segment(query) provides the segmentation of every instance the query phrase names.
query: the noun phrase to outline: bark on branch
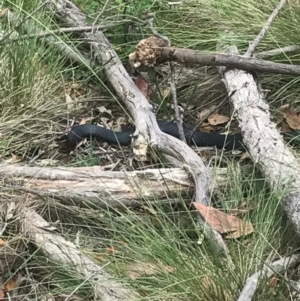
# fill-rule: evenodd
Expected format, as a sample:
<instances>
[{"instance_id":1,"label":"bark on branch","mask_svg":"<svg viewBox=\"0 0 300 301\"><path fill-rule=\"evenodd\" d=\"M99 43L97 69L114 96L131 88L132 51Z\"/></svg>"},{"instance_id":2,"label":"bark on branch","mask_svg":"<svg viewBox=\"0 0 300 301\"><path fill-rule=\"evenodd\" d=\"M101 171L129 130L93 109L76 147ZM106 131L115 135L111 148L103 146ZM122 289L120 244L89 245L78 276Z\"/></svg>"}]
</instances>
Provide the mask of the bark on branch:
<instances>
[{"instance_id":1,"label":"bark on branch","mask_svg":"<svg viewBox=\"0 0 300 301\"><path fill-rule=\"evenodd\" d=\"M155 56L149 61L148 57L141 56L137 51L129 57L134 63L134 67L146 66L150 66L168 61L174 61L183 64L207 66L225 66L229 68L233 68L245 70L253 72L263 72L275 74L283 74L299 76L300 74L300 66L296 65L291 65L273 62L256 58L246 57L238 55L215 53L204 53L199 51L187 49L183 49L171 47L162 47L152 46L155 47L155 51L151 51L151 54L155 52Z\"/></svg>"},{"instance_id":2,"label":"bark on branch","mask_svg":"<svg viewBox=\"0 0 300 301\"><path fill-rule=\"evenodd\" d=\"M264 95L252 74L242 70L234 69L229 69L223 67L219 69L225 85L232 101L243 136L243 141L247 148L254 162L259 166L274 190L280 193L285 193L284 204L289 219L294 226L300 237L300 167L295 157L290 150L277 130L275 124L271 120L268 104L265 101ZM232 46L230 52L235 54L239 53L236 47Z\"/></svg>"},{"instance_id":3,"label":"bark on branch","mask_svg":"<svg viewBox=\"0 0 300 301\"><path fill-rule=\"evenodd\" d=\"M101 207L104 208L111 207L115 208L120 207L131 207L140 206L145 198L149 201L154 200L166 201L169 203L171 198L177 198L179 194L184 198L190 199L194 192L194 186L188 175L184 170L179 168L149 169L143 171L121 172L116 172L102 171L100 166L90 167L66 168L55 168L6 165L0 165L0 170L2 185L11 188L32 193L43 196L51 196L60 200L60 202L68 205L72 204L82 206L89 200L89 206ZM210 171L214 174L216 190L228 185L228 170L225 168L215 168Z\"/></svg>"},{"instance_id":4,"label":"bark on branch","mask_svg":"<svg viewBox=\"0 0 300 301\"><path fill-rule=\"evenodd\" d=\"M55 228L52 226L33 210L27 208L23 209L18 212L21 217L20 219L23 233L29 238L31 242L38 246L43 253L51 260L62 266L68 268L71 266L75 268L79 276L89 282L93 286L96 298L96 300L110 301L135 300L138 296L137 294L114 280L112 276L106 272L99 266L79 251L74 244L54 232Z\"/></svg>"}]
</instances>

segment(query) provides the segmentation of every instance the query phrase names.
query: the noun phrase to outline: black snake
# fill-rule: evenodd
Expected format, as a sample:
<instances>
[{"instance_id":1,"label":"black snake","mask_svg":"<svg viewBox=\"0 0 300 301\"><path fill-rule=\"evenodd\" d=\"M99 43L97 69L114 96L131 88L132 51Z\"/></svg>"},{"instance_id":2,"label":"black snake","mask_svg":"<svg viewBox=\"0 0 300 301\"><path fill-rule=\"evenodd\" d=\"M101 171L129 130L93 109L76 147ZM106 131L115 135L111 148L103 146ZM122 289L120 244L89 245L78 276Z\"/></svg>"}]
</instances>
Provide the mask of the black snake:
<instances>
[{"instance_id":1,"label":"black snake","mask_svg":"<svg viewBox=\"0 0 300 301\"><path fill-rule=\"evenodd\" d=\"M115 132L93 124L86 124L84 125L79 125L72 128L67 137L70 147L75 148L78 143L83 139L92 137L116 145L126 146L131 144L132 135L135 130L134 126L121 132ZM232 134L226 135L218 133L207 133L196 130L195 131L187 127L183 126L183 128L186 140L189 145L193 145L201 147L215 147L221 149L223 148L228 150L239 149L245 149L241 134ZM166 133L179 139L179 136L177 124L173 122L158 120L158 125L162 132ZM284 138L289 142L295 139L300 133L294 130L293 132L285 133Z\"/></svg>"}]
</instances>

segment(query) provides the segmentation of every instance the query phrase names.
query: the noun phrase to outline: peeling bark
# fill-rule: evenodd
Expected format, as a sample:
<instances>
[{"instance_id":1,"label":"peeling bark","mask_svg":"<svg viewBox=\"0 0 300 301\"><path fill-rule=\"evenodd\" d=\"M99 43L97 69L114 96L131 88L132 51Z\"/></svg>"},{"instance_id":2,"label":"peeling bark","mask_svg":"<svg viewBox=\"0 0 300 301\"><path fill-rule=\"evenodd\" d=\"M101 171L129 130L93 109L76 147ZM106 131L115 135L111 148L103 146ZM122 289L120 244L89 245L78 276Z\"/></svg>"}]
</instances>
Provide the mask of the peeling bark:
<instances>
[{"instance_id":1,"label":"peeling bark","mask_svg":"<svg viewBox=\"0 0 300 301\"><path fill-rule=\"evenodd\" d=\"M194 185L187 173L182 169L178 168L152 169L147 169L142 171L120 172L101 171L101 167L55 168L8 165L0 165L0 170L2 185L13 189L32 193L43 196L50 196L59 199L61 203L84 206L85 202L90 201L89 206L93 205L97 207L107 208L108 206L113 208L122 207L133 207L142 205L144 199L156 201L167 202L173 201L177 199L179 194L184 199L190 200L194 192ZM227 175L228 172L226 168L215 168L210 171L214 174L216 192L222 187L227 186L229 182Z\"/></svg>"},{"instance_id":2,"label":"peeling bark","mask_svg":"<svg viewBox=\"0 0 300 301\"><path fill-rule=\"evenodd\" d=\"M276 128L275 123L271 121L271 117L269 111L269 107L259 86L252 74L242 70L235 69L219 68L220 72L235 110L245 145L255 164L258 164L274 190L284 194L285 191L284 205L289 219L294 226L300 237L300 172L299 174L300 167L295 157ZM238 52L236 47L232 47L230 52L235 54Z\"/></svg>"}]
</instances>

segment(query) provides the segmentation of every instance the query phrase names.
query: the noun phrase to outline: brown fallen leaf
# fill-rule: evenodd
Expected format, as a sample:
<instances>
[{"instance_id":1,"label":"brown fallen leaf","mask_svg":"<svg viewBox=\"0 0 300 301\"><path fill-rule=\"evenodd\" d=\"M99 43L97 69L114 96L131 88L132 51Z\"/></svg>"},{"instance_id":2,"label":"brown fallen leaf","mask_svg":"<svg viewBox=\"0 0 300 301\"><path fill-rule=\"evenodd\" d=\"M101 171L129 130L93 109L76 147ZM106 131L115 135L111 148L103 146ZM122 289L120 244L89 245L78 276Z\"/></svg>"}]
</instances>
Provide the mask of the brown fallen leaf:
<instances>
[{"instance_id":1,"label":"brown fallen leaf","mask_svg":"<svg viewBox=\"0 0 300 301\"><path fill-rule=\"evenodd\" d=\"M0 247L3 246L7 245L6 244L6 242L0 238Z\"/></svg>"},{"instance_id":2,"label":"brown fallen leaf","mask_svg":"<svg viewBox=\"0 0 300 301\"><path fill-rule=\"evenodd\" d=\"M2 17L6 14L9 9L8 7L6 8L5 8L1 10L0 11L0 17Z\"/></svg>"},{"instance_id":3,"label":"brown fallen leaf","mask_svg":"<svg viewBox=\"0 0 300 301\"><path fill-rule=\"evenodd\" d=\"M209 123L205 122L203 122L200 127L200 130L203 132L211 133L212 132L215 130L214 127L212 127Z\"/></svg>"},{"instance_id":4,"label":"brown fallen leaf","mask_svg":"<svg viewBox=\"0 0 300 301\"><path fill-rule=\"evenodd\" d=\"M6 282L4 286L5 290L9 291L13 290L16 286L16 282L15 280L11 278L12 279L10 279Z\"/></svg>"},{"instance_id":5,"label":"brown fallen leaf","mask_svg":"<svg viewBox=\"0 0 300 301\"><path fill-rule=\"evenodd\" d=\"M208 117L208 120L209 124L213 125L217 125L225 123L228 121L229 121L230 118L227 116L216 113L213 114Z\"/></svg>"},{"instance_id":6,"label":"brown fallen leaf","mask_svg":"<svg viewBox=\"0 0 300 301\"><path fill-rule=\"evenodd\" d=\"M289 109L285 109L283 112L284 117L286 121L290 128L291 128L295 130L300 130L300 115L294 111Z\"/></svg>"},{"instance_id":7,"label":"brown fallen leaf","mask_svg":"<svg viewBox=\"0 0 300 301\"><path fill-rule=\"evenodd\" d=\"M96 260L100 261L101 262L106 262L107 260L106 256L102 255L98 255L97 257L96 255Z\"/></svg>"},{"instance_id":8,"label":"brown fallen leaf","mask_svg":"<svg viewBox=\"0 0 300 301\"><path fill-rule=\"evenodd\" d=\"M137 86L144 96L148 99L150 98L151 94L151 89L150 89L148 84L146 80L140 75L138 75L135 81L136 86Z\"/></svg>"},{"instance_id":9,"label":"brown fallen leaf","mask_svg":"<svg viewBox=\"0 0 300 301\"><path fill-rule=\"evenodd\" d=\"M240 161L243 161L247 159L251 158L249 153L247 151L243 153L240 159Z\"/></svg>"},{"instance_id":10,"label":"brown fallen leaf","mask_svg":"<svg viewBox=\"0 0 300 301\"><path fill-rule=\"evenodd\" d=\"M161 262L156 263L146 262L136 262L138 263L126 265L125 268L127 276L132 279L135 279L141 276L146 275L150 276L161 272L162 271L166 271L164 272L170 273L174 272L176 269Z\"/></svg>"},{"instance_id":11,"label":"brown fallen leaf","mask_svg":"<svg viewBox=\"0 0 300 301\"><path fill-rule=\"evenodd\" d=\"M118 253L118 248L115 246L111 246L107 248L106 249L106 254L114 254Z\"/></svg>"},{"instance_id":12,"label":"brown fallen leaf","mask_svg":"<svg viewBox=\"0 0 300 301\"><path fill-rule=\"evenodd\" d=\"M271 287L273 288L277 287L279 282L279 278L275 276L273 277L272 278L270 284Z\"/></svg>"},{"instance_id":13,"label":"brown fallen leaf","mask_svg":"<svg viewBox=\"0 0 300 301\"><path fill-rule=\"evenodd\" d=\"M209 108L207 108L203 110L202 111L197 113L197 119L202 121L207 119L217 108L217 106L215 105L213 105Z\"/></svg>"},{"instance_id":14,"label":"brown fallen leaf","mask_svg":"<svg viewBox=\"0 0 300 301\"><path fill-rule=\"evenodd\" d=\"M250 234L254 231L253 227L251 223L247 221L243 221L243 220L234 216L220 211L212 207L208 206L195 202L193 204L195 207L201 214L208 224L215 230L222 234L226 234L226 238L236 238Z\"/></svg>"}]
</instances>

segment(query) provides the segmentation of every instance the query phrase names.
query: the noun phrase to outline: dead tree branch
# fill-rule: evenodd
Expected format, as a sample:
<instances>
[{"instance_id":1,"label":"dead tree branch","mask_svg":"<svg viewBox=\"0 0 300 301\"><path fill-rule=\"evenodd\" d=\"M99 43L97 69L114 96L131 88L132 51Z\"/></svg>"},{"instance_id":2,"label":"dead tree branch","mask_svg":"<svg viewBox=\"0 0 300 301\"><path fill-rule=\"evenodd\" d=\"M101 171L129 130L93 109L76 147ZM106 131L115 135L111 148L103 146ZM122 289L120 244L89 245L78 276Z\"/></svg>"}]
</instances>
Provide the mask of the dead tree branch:
<instances>
[{"instance_id":1,"label":"dead tree branch","mask_svg":"<svg viewBox=\"0 0 300 301\"><path fill-rule=\"evenodd\" d=\"M172 198L176 199L179 194L189 201L194 192L194 186L187 173L182 168L148 169L142 171L118 172L103 171L100 166L90 167L66 168L68 167L59 168L37 167L9 165L0 165L1 180L3 187L11 188L43 196L49 196L59 199L61 203L68 205L75 205L84 206L85 201L90 201L89 206L105 208L132 207L140 206L144 199L156 201L165 201L169 203ZM215 186L216 192L230 184L227 175L229 171L225 168L215 168L210 170L214 176Z\"/></svg>"},{"instance_id":2,"label":"dead tree branch","mask_svg":"<svg viewBox=\"0 0 300 301\"><path fill-rule=\"evenodd\" d=\"M18 212L21 217L20 219L23 233L29 238L31 242L35 244L49 259L54 261L59 265L65 266L69 268L71 266L76 268L79 277L87 279L93 287L97 299L105 300L106 301L133 300L138 297L135 293L118 282L114 281L112 276L79 251L77 249L75 245L61 236L55 233L55 228L53 227L32 209L24 208Z\"/></svg>"},{"instance_id":3,"label":"dead tree branch","mask_svg":"<svg viewBox=\"0 0 300 301\"><path fill-rule=\"evenodd\" d=\"M276 273L281 273L279 272L285 271L290 268L292 268L298 265L300 261L300 254L294 254L294 255L282 258L274 262L270 265L264 264L262 270L255 273L251 276L247 278L246 283L238 299L238 301L251 301L257 287L259 279L262 277L270 277Z\"/></svg>"},{"instance_id":4,"label":"dead tree branch","mask_svg":"<svg viewBox=\"0 0 300 301\"><path fill-rule=\"evenodd\" d=\"M121 22L114 22L103 24L93 26L75 27L61 28L56 30L52 30L42 31L38 33L23 35L16 38L4 40L4 39L0 41L0 45L14 42L27 39L38 39L46 37L51 36L59 35L69 33L80 33L84 32L101 30L105 32L107 30L115 27L121 25L132 23L132 21L125 20Z\"/></svg>"},{"instance_id":5,"label":"dead tree branch","mask_svg":"<svg viewBox=\"0 0 300 301\"><path fill-rule=\"evenodd\" d=\"M281 9L282 9L286 2L286 0L281 0L277 6L269 17L267 21L264 26L260 32L250 45L248 49L244 55L244 57L249 57L253 56L254 52L256 48L262 40L270 27L272 23L276 17L279 13Z\"/></svg>"},{"instance_id":6,"label":"dead tree branch","mask_svg":"<svg viewBox=\"0 0 300 301\"><path fill-rule=\"evenodd\" d=\"M257 53L253 55L253 57L260 58L265 58L274 56L288 53L295 52L300 50L300 45L288 45L290 46L286 46L270 50Z\"/></svg>"},{"instance_id":7,"label":"dead tree branch","mask_svg":"<svg viewBox=\"0 0 300 301\"><path fill-rule=\"evenodd\" d=\"M138 48L129 58L134 62L134 67L145 66L150 66L168 61L175 61L182 64L208 66L214 66L218 67L223 66L230 68L234 68L254 72L262 72L276 74L283 74L299 76L300 74L300 66L277 63L255 58L244 57L239 55L216 53L204 53L199 51L187 49L183 49L171 47L157 47L155 45L152 52L154 56L150 61L138 52ZM149 45L149 49L151 49L151 45Z\"/></svg>"}]
</instances>

